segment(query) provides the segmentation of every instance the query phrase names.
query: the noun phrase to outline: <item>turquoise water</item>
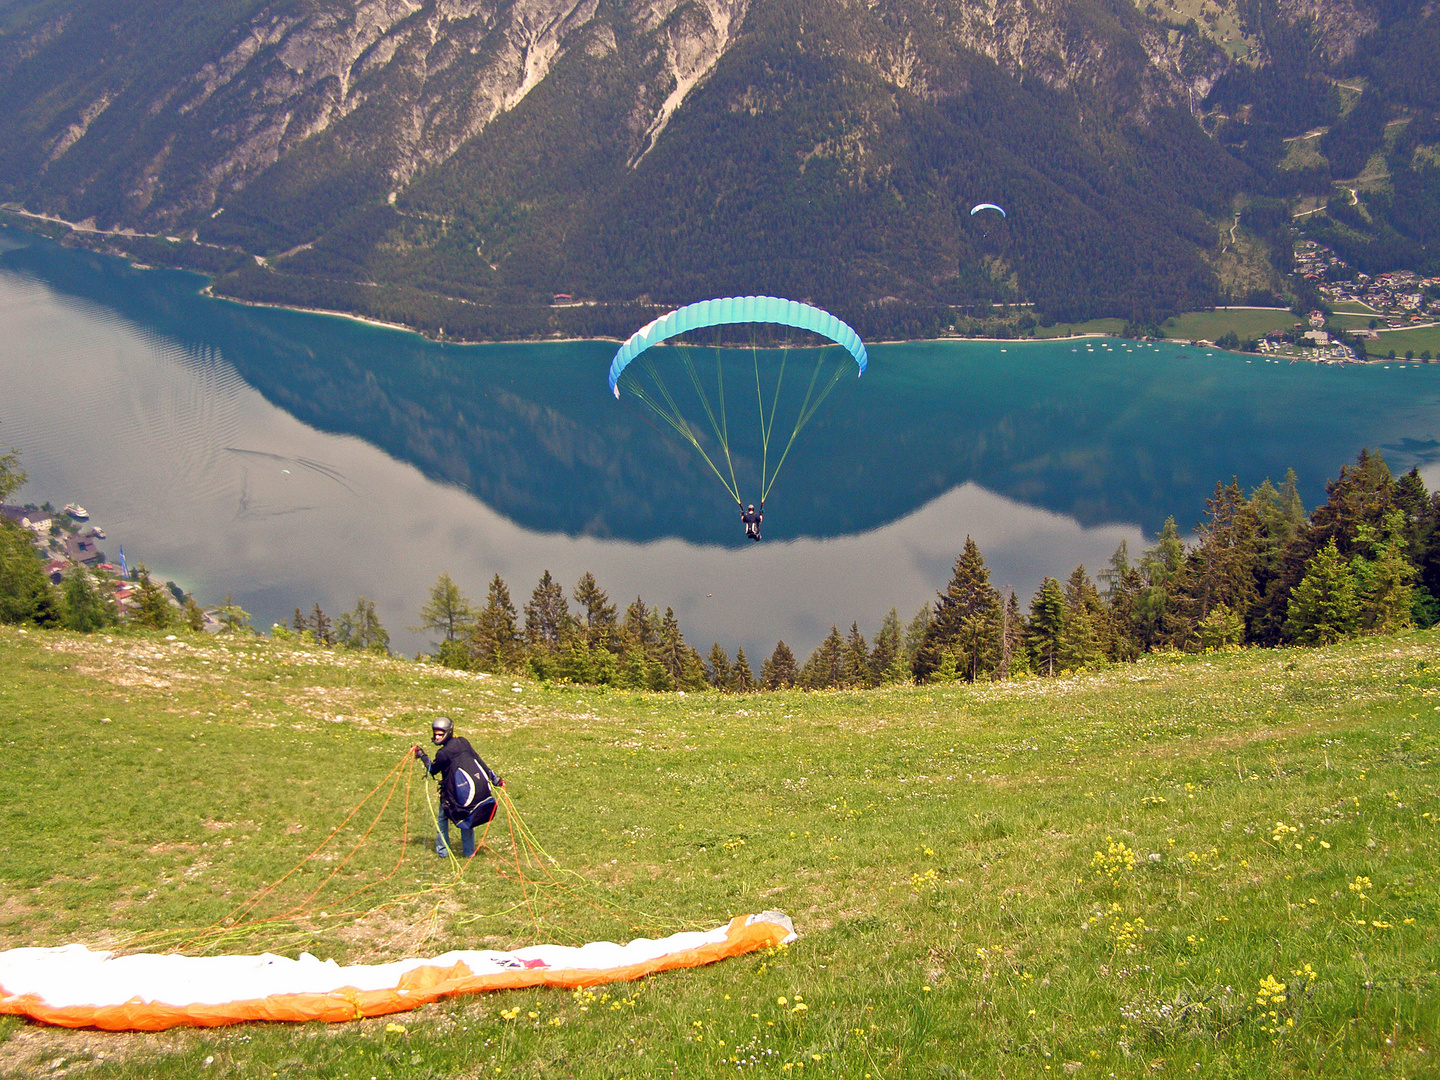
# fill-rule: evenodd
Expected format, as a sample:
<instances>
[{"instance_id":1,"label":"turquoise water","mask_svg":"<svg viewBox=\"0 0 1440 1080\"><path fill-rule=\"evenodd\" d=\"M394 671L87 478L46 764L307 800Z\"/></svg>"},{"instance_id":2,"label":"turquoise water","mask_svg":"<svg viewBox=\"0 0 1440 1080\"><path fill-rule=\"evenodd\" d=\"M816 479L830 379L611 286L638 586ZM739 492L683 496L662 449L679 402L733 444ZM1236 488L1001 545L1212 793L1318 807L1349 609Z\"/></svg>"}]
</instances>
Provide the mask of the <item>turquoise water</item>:
<instances>
[{"instance_id":1,"label":"turquoise water","mask_svg":"<svg viewBox=\"0 0 1440 1080\"><path fill-rule=\"evenodd\" d=\"M520 603L546 567L569 586L588 568L615 597L674 606L692 642L768 652L777 637L806 650L835 622L871 632L892 604L907 616L941 586L967 533L979 541L997 580L1029 595L1043 574L1102 564L1122 537L1135 548L1171 514L1188 531L1217 481L1235 476L1248 488L1295 467L1307 506L1362 445L1380 450L1396 471L1418 464L1428 478L1440 452L1440 365L1316 366L1114 339L1051 343L942 342L871 346L867 375L841 382L794 448L767 504L764 544L745 547L732 500L694 452L652 424L636 401L612 399L604 378L614 342L455 346L346 319L238 305L201 296L202 279L63 248L24 234L0 229L0 443L20 447L32 479L23 499L82 502L127 554L216 602L228 591L265 623L318 601L333 612L369 595L407 651L422 643L405 631L442 568L477 598L498 571ZM731 410L736 452L756 428L752 397ZM737 468L742 481L758 470L743 452Z\"/></svg>"}]
</instances>

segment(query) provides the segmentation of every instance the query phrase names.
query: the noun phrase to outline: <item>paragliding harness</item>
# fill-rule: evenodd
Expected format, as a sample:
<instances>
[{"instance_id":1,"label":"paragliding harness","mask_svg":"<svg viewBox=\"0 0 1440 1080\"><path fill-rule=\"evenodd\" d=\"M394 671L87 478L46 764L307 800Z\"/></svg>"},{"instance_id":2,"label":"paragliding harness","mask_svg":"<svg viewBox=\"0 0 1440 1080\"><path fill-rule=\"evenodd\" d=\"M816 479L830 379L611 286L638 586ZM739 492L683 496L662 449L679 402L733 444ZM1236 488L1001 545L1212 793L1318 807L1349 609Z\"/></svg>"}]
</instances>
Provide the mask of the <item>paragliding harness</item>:
<instances>
[{"instance_id":1,"label":"paragliding harness","mask_svg":"<svg viewBox=\"0 0 1440 1080\"><path fill-rule=\"evenodd\" d=\"M452 821L469 826L488 822L494 815L496 804L487 781L487 767L466 743L454 768L448 775L441 791L441 804Z\"/></svg>"},{"instance_id":2,"label":"paragliding harness","mask_svg":"<svg viewBox=\"0 0 1440 1080\"><path fill-rule=\"evenodd\" d=\"M439 786L441 807L450 821L468 827L489 822L494 814L496 803L489 784L499 780L463 737L452 736L436 755L435 768L442 771ZM422 752L420 756L427 769L431 769L429 760Z\"/></svg>"},{"instance_id":3,"label":"paragliding harness","mask_svg":"<svg viewBox=\"0 0 1440 1080\"><path fill-rule=\"evenodd\" d=\"M764 505L762 500L758 513L752 503L747 510L741 512L741 520L744 524L746 537L754 541L761 540L760 527L763 520L763 513Z\"/></svg>"}]
</instances>

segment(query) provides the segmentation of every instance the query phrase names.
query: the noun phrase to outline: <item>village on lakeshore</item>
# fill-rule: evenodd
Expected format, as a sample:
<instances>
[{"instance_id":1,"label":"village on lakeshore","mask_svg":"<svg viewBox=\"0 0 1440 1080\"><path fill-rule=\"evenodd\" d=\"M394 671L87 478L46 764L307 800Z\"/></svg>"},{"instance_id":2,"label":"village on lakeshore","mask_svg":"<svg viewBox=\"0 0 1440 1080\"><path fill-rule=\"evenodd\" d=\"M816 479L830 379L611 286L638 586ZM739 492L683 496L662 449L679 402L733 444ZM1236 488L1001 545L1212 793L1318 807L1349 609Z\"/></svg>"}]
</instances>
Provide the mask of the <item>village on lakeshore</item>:
<instances>
[{"instance_id":1,"label":"village on lakeshore","mask_svg":"<svg viewBox=\"0 0 1440 1080\"><path fill-rule=\"evenodd\" d=\"M138 568L133 569L126 564L122 546L117 547L116 562L111 562L99 543L110 539L102 528L88 523L90 516L83 506L73 502L57 511L49 501L41 505L0 505L0 517L31 534L34 547L44 563L43 572L53 585L60 585L68 573L84 571L103 594L112 598L122 619L137 608L140 585ZM186 594L176 583L167 581L161 592L175 609L182 609ZM213 612L205 610L204 629L215 632L222 625Z\"/></svg>"}]
</instances>

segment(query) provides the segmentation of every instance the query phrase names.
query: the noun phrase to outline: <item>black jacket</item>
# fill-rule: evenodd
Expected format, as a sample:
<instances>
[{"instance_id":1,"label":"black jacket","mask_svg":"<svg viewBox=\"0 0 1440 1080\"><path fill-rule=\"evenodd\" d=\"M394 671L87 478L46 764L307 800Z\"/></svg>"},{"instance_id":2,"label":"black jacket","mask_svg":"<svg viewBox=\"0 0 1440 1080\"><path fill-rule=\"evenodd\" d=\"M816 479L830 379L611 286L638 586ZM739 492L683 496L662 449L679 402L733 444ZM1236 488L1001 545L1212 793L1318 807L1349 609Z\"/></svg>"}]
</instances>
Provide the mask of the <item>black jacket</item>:
<instances>
[{"instance_id":1,"label":"black jacket","mask_svg":"<svg viewBox=\"0 0 1440 1080\"><path fill-rule=\"evenodd\" d=\"M441 805L448 811L466 810L457 796L455 779L457 771L471 761L478 763L480 774L477 778L482 788L468 806L469 811L490 796L489 784L499 784L500 778L475 752L472 746L464 737L451 735L439 749L433 761L422 750L419 756L431 776L440 776Z\"/></svg>"}]
</instances>

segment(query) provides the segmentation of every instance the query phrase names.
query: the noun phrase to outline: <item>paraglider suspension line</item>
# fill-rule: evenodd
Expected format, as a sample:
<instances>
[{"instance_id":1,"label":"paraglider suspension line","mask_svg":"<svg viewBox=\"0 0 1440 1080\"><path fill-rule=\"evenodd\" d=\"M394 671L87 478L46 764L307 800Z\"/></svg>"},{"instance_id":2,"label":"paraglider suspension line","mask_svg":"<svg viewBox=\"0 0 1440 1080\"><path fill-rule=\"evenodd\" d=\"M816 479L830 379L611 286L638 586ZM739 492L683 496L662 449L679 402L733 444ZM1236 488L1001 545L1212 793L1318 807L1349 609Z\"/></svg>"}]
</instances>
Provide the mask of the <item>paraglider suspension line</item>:
<instances>
[{"instance_id":1,"label":"paraglider suspension line","mask_svg":"<svg viewBox=\"0 0 1440 1080\"><path fill-rule=\"evenodd\" d=\"M762 483L761 502L765 500L788 455L789 451L800 432L844 374L845 369L844 365L837 365L834 371L817 396L815 390L825 359L826 350L822 350L817 358L797 420L774 471L766 482ZM777 381L777 398L779 386Z\"/></svg>"},{"instance_id":2,"label":"paraglider suspension line","mask_svg":"<svg viewBox=\"0 0 1440 1080\"><path fill-rule=\"evenodd\" d=\"M652 409L698 452L739 506L741 500L734 477L726 433L716 421L707 397L701 389L697 373L682 347L680 354L701 398L703 406L716 436L725 452L726 462L730 475L728 480L702 445L690 425L681 414L672 395L647 355L637 361L650 376L666 407L657 402L638 379L625 379L625 388Z\"/></svg>"},{"instance_id":3,"label":"paraglider suspension line","mask_svg":"<svg viewBox=\"0 0 1440 1080\"><path fill-rule=\"evenodd\" d=\"M653 410L669 427L695 449L740 508L744 509L730 447L725 395L724 365L721 350L716 346L716 387L713 401L686 344L675 342L674 347L720 450L714 455L706 449L665 383L649 351L637 358L628 370L639 369L635 374L622 380L625 389ZM793 428L773 470L769 466L769 450L773 437L789 355L789 341L783 349L768 411L764 400L765 392L759 368L759 346L752 333L752 362L755 378L760 427L761 454L760 503L766 500L799 434L849 368L841 361L828 376L822 377L833 346L819 349ZM639 376L639 370L649 374L649 384Z\"/></svg>"}]
</instances>

